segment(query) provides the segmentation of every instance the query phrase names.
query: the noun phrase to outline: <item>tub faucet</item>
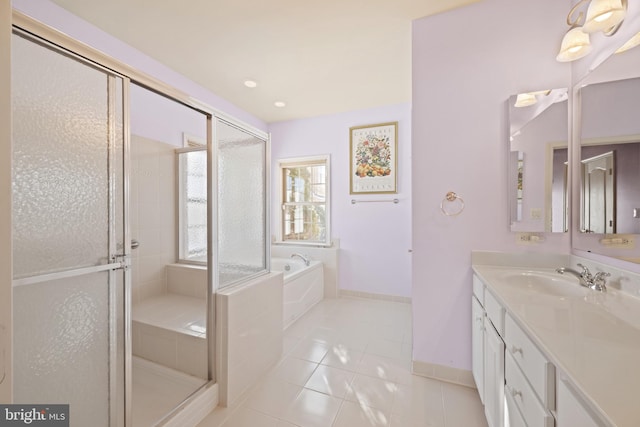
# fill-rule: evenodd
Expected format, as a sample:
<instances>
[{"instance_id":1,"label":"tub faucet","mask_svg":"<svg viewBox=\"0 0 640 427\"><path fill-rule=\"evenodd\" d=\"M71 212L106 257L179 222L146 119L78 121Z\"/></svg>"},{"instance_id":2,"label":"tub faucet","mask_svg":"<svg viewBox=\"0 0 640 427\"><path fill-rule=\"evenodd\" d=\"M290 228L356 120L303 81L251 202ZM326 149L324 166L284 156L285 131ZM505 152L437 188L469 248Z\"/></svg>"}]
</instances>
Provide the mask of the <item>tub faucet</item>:
<instances>
[{"instance_id":1,"label":"tub faucet","mask_svg":"<svg viewBox=\"0 0 640 427\"><path fill-rule=\"evenodd\" d=\"M579 279L580 285L601 292L606 291L606 277L610 276L610 273L602 272L598 272L594 275L590 272L588 268L582 264L578 263L577 265L582 269L582 273L573 269L564 267L558 268L555 271L561 274L570 273Z\"/></svg>"},{"instance_id":2,"label":"tub faucet","mask_svg":"<svg viewBox=\"0 0 640 427\"><path fill-rule=\"evenodd\" d=\"M291 258L300 257L298 258L302 259L306 266L309 266L310 264L310 260L307 256L297 253L295 253L291 255Z\"/></svg>"}]
</instances>

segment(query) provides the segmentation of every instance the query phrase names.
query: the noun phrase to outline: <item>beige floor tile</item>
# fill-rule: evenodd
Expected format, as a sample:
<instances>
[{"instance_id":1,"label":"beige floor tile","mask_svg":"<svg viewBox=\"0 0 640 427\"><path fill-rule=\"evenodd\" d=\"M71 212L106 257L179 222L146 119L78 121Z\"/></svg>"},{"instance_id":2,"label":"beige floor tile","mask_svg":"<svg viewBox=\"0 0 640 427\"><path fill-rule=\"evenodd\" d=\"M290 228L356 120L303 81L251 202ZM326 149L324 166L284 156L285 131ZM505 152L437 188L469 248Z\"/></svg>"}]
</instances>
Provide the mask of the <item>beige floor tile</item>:
<instances>
[{"instance_id":1,"label":"beige floor tile","mask_svg":"<svg viewBox=\"0 0 640 427\"><path fill-rule=\"evenodd\" d=\"M328 345L314 340L308 337L299 342L297 346L293 349L289 356L317 363L319 363L324 358L327 353L329 349Z\"/></svg>"},{"instance_id":2,"label":"beige floor tile","mask_svg":"<svg viewBox=\"0 0 640 427\"><path fill-rule=\"evenodd\" d=\"M341 404L341 399L330 396L312 390L304 389L287 409L282 419L302 427L331 427L335 419Z\"/></svg>"},{"instance_id":3,"label":"beige floor tile","mask_svg":"<svg viewBox=\"0 0 640 427\"><path fill-rule=\"evenodd\" d=\"M384 412L390 412L393 404L395 394L398 387L396 383L382 379L356 374L350 389L347 393L345 399L349 401L356 402L361 405L372 407L380 410Z\"/></svg>"},{"instance_id":4,"label":"beige floor tile","mask_svg":"<svg viewBox=\"0 0 640 427\"><path fill-rule=\"evenodd\" d=\"M251 393L242 407L250 408L271 416L279 418L283 416L286 409L295 399L302 390L302 387L279 380L275 379L267 379Z\"/></svg>"},{"instance_id":5,"label":"beige floor tile","mask_svg":"<svg viewBox=\"0 0 640 427\"><path fill-rule=\"evenodd\" d=\"M364 353L360 350L354 350L340 344L335 344L330 346L329 350L321 362L320 364L355 372L360 363Z\"/></svg>"},{"instance_id":6,"label":"beige floor tile","mask_svg":"<svg viewBox=\"0 0 640 427\"><path fill-rule=\"evenodd\" d=\"M486 427L483 409L476 390L450 384L411 374L411 311L408 304L353 298L342 298L323 301L284 332L284 353L281 361L249 395L246 401L233 408L218 408L203 420L199 427L402 427Z\"/></svg>"},{"instance_id":7,"label":"beige floor tile","mask_svg":"<svg viewBox=\"0 0 640 427\"><path fill-rule=\"evenodd\" d=\"M402 344L391 340L379 338L375 338L370 341L365 350L365 353L371 354L384 357L396 359L403 359Z\"/></svg>"},{"instance_id":8,"label":"beige floor tile","mask_svg":"<svg viewBox=\"0 0 640 427\"><path fill-rule=\"evenodd\" d=\"M267 415L249 408L241 408L233 414L221 427L277 427L278 419Z\"/></svg>"},{"instance_id":9,"label":"beige floor tile","mask_svg":"<svg viewBox=\"0 0 640 427\"><path fill-rule=\"evenodd\" d=\"M487 427L486 419L484 414L484 410L479 398L477 390L466 387L453 384L443 383L442 386L445 415L445 419L447 426L463 425L467 427ZM459 408L466 408L461 412Z\"/></svg>"},{"instance_id":10,"label":"beige floor tile","mask_svg":"<svg viewBox=\"0 0 640 427\"><path fill-rule=\"evenodd\" d=\"M343 399L349 390L355 375L355 373L348 371L323 365L320 365L315 371L305 386L305 388Z\"/></svg>"},{"instance_id":11,"label":"beige floor tile","mask_svg":"<svg viewBox=\"0 0 640 427\"><path fill-rule=\"evenodd\" d=\"M268 377L273 378L300 386L304 386L318 365L317 363L291 357L284 357L272 371L268 373Z\"/></svg>"},{"instance_id":12,"label":"beige floor tile","mask_svg":"<svg viewBox=\"0 0 640 427\"><path fill-rule=\"evenodd\" d=\"M396 359L389 358L365 353L362 358L356 370L358 373L369 376L396 382L400 376L409 372L409 364Z\"/></svg>"},{"instance_id":13,"label":"beige floor tile","mask_svg":"<svg viewBox=\"0 0 640 427\"><path fill-rule=\"evenodd\" d=\"M339 411L335 422L332 427L385 427L389 426L390 419L390 415L378 409L358 404L358 403L348 401L344 401Z\"/></svg>"}]
</instances>

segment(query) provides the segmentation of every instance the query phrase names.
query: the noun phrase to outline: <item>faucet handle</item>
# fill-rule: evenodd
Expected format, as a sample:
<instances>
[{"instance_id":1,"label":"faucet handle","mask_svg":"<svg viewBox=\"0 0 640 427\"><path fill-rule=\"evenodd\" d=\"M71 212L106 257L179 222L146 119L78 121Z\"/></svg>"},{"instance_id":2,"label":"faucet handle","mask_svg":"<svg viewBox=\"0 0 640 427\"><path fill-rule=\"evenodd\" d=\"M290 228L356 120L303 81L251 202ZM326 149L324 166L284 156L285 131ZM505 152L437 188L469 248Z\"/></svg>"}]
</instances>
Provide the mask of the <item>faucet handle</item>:
<instances>
[{"instance_id":1,"label":"faucet handle","mask_svg":"<svg viewBox=\"0 0 640 427\"><path fill-rule=\"evenodd\" d=\"M592 275L589 270L586 266L580 263L576 263L578 264L576 265L582 269L582 273L581 273L583 277L590 278L592 277Z\"/></svg>"},{"instance_id":2,"label":"faucet handle","mask_svg":"<svg viewBox=\"0 0 640 427\"><path fill-rule=\"evenodd\" d=\"M604 283L606 277L610 277L611 275L610 273L606 272L598 272L594 274L593 277L594 282L599 281L603 281Z\"/></svg>"},{"instance_id":3,"label":"faucet handle","mask_svg":"<svg viewBox=\"0 0 640 427\"><path fill-rule=\"evenodd\" d=\"M598 272L593 275L592 284L593 282L593 289L594 289L601 292L606 290L606 277L607 277L611 276L611 274L607 272Z\"/></svg>"}]
</instances>

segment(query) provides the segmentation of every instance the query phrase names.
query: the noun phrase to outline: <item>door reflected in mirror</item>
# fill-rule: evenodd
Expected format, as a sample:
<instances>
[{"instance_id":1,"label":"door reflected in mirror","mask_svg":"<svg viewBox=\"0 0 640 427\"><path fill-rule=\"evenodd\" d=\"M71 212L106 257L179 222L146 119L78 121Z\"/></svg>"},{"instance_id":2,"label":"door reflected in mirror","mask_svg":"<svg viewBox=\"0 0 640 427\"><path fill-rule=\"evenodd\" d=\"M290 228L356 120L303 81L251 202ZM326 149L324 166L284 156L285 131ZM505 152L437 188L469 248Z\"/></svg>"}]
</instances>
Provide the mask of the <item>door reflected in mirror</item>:
<instances>
[{"instance_id":1,"label":"door reflected in mirror","mask_svg":"<svg viewBox=\"0 0 640 427\"><path fill-rule=\"evenodd\" d=\"M640 120L637 116L640 112L640 78L634 78L590 85L581 89L582 103L581 173L580 196L580 231L588 233L611 234L640 234L640 218L636 217L636 209L640 207Z\"/></svg>"},{"instance_id":2,"label":"door reflected in mirror","mask_svg":"<svg viewBox=\"0 0 640 427\"><path fill-rule=\"evenodd\" d=\"M509 171L509 198L511 230L519 232L568 232L568 193L567 188L568 152L567 148L568 134L568 90L563 88L513 95L509 99L510 142Z\"/></svg>"}]
</instances>

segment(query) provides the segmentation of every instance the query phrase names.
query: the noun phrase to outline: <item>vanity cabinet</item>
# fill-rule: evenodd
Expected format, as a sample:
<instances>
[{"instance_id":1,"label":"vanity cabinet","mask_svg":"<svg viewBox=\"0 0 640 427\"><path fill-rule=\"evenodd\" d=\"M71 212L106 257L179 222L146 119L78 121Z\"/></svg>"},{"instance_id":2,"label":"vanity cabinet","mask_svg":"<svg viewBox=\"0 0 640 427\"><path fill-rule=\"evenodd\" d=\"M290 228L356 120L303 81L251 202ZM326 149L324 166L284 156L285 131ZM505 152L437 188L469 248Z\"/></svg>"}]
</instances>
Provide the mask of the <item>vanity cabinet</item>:
<instances>
[{"instance_id":1,"label":"vanity cabinet","mask_svg":"<svg viewBox=\"0 0 640 427\"><path fill-rule=\"evenodd\" d=\"M494 327L487 320L487 325L485 329L484 340L485 351L484 352L484 395L485 414L489 427L502 427L504 423L504 388L505 380L504 359L505 355L504 350L504 342Z\"/></svg>"},{"instance_id":2,"label":"vanity cabinet","mask_svg":"<svg viewBox=\"0 0 640 427\"><path fill-rule=\"evenodd\" d=\"M474 276L474 289L472 300L472 371L485 412L489 427L504 427L504 343L494 324L498 324L498 329L503 330L504 311L491 294L485 291L484 286L480 280Z\"/></svg>"},{"instance_id":3,"label":"vanity cabinet","mask_svg":"<svg viewBox=\"0 0 640 427\"><path fill-rule=\"evenodd\" d=\"M474 275L474 295L472 299L472 319L473 323L472 342L472 368L489 427L504 427L506 420L508 427L554 427L555 420L551 412L555 407L555 369L523 331L489 290L479 286L482 282ZM483 306L477 295L482 295Z\"/></svg>"},{"instance_id":4,"label":"vanity cabinet","mask_svg":"<svg viewBox=\"0 0 640 427\"><path fill-rule=\"evenodd\" d=\"M481 402L484 404L484 319L485 317L484 310L477 298L474 296L472 299L472 372L480 397Z\"/></svg>"}]
</instances>

